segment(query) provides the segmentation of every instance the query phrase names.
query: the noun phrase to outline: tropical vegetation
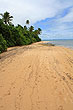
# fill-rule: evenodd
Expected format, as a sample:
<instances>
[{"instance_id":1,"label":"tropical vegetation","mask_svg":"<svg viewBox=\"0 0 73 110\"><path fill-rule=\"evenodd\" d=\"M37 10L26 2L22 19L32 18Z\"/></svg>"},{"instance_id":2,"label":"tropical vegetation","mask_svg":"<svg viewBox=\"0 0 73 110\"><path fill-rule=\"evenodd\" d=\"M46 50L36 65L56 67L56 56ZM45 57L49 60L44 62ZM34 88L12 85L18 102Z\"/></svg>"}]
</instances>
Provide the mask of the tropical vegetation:
<instances>
[{"instance_id":1,"label":"tropical vegetation","mask_svg":"<svg viewBox=\"0 0 73 110\"><path fill-rule=\"evenodd\" d=\"M2 19L0 19L0 53L1 53L7 50L8 47L18 46L27 45L32 43L41 41L40 37L39 39L39 33L40 35L42 30L39 28L36 30L35 31L33 26L28 27L25 25L24 27L18 24L19 25L15 26L12 24L13 16L10 16L10 13L6 12L3 14L2 13L0 14L2 17ZM29 21L28 19L26 22L26 23L28 26L30 22Z\"/></svg>"}]
</instances>

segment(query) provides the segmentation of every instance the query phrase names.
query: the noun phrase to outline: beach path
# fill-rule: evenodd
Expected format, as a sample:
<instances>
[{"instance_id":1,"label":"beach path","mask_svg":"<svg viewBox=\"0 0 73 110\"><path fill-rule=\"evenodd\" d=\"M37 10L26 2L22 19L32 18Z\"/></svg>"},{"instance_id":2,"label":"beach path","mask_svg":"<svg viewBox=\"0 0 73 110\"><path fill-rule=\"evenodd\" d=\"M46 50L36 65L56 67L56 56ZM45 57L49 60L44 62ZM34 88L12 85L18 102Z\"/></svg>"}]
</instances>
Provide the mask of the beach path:
<instances>
[{"instance_id":1,"label":"beach path","mask_svg":"<svg viewBox=\"0 0 73 110\"><path fill-rule=\"evenodd\" d=\"M27 46L17 47L10 48L9 47L8 52L2 53L0 56L1 57L0 62L0 110L73 110L73 50L66 48L62 47L52 46L48 47L48 46L41 45L42 42L38 42L40 43L35 43L31 45Z\"/></svg>"}]
</instances>

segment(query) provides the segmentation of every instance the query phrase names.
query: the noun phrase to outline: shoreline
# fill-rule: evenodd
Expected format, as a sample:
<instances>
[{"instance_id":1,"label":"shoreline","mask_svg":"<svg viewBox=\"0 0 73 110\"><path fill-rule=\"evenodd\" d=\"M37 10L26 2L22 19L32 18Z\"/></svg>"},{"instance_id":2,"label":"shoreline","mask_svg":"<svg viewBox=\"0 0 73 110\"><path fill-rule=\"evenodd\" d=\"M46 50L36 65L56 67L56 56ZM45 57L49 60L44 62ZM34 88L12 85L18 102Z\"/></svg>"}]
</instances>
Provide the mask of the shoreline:
<instances>
[{"instance_id":1,"label":"shoreline","mask_svg":"<svg viewBox=\"0 0 73 110\"><path fill-rule=\"evenodd\" d=\"M51 40L47 42L49 42L55 45L55 46L65 47L65 48L69 48L73 50L73 45L71 47L69 43L68 45L64 45L64 44L57 44L57 42L56 41L64 41L64 39L60 39L60 40ZM65 39L66 41L65 42L69 40L69 39L67 40ZM61 42L61 43L63 43ZM71 39L70 39L71 40ZM73 40L73 39L72 40Z\"/></svg>"},{"instance_id":2,"label":"shoreline","mask_svg":"<svg viewBox=\"0 0 73 110\"><path fill-rule=\"evenodd\" d=\"M10 47L7 49L7 51L0 54L0 61L4 61L7 57L8 58L12 56L15 56L17 54L21 54L21 52L29 50L35 47L32 45L37 45L37 43L39 47L41 46L44 47L44 46L50 48L51 47L55 47L60 48L58 47L62 48L69 49L72 51L73 49L68 47L60 46L56 45L52 43L49 44L51 45L44 45L42 44L47 44L51 41L42 41L34 43L33 43L29 45L20 46ZM40 46L39 46L39 45L40 45Z\"/></svg>"},{"instance_id":3,"label":"shoreline","mask_svg":"<svg viewBox=\"0 0 73 110\"><path fill-rule=\"evenodd\" d=\"M51 45L49 46L53 46L66 48L73 50L73 47L69 47L68 45L68 47L61 45L57 45L53 43L50 42L52 41L41 41L39 42L33 43L29 45L17 46L7 48L7 51L6 51L2 53L0 53L0 55L8 52L9 51L19 48L26 47L24 48L29 47L34 44L47 44L50 43ZM48 45L46 45L46 46L47 46Z\"/></svg>"}]
</instances>

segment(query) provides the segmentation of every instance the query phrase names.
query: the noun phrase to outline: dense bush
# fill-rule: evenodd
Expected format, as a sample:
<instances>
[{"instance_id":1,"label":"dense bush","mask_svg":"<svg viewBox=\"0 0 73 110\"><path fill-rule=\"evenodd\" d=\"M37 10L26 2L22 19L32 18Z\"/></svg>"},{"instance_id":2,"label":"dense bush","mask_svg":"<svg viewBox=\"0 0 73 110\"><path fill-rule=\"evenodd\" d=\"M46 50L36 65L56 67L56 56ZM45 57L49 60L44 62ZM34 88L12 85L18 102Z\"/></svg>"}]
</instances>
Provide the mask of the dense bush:
<instances>
[{"instance_id":1,"label":"dense bush","mask_svg":"<svg viewBox=\"0 0 73 110\"><path fill-rule=\"evenodd\" d=\"M6 39L5 41L3 37L0 33L0 53L1 53L7 50L7 46Z\"/></svg>"},{"instance_id":2,"label":"dense bush","mask_svg":"<svg viewBox=\"0 0 73 110\"><path fill-rule=\"evenodd\" d=\"M26 26L22 27L21 25L16 26L16 27L10 23L9 24L9 20L6 24L4 21L6 20L3 20L7 18L6 17L2 19L0 19L0 52L2 52L6 50L8 48L6 47L18 46L27 45L32 43L41 41L41 40L38 35L41 33L41 29L39 27L38 30L34 30L34 27L32 26L31 25L28 29ZM4 13L7 17L8 15L7 19L8 19L10 15L7 11L6 13Z\"/></svg>"}]
</instances>

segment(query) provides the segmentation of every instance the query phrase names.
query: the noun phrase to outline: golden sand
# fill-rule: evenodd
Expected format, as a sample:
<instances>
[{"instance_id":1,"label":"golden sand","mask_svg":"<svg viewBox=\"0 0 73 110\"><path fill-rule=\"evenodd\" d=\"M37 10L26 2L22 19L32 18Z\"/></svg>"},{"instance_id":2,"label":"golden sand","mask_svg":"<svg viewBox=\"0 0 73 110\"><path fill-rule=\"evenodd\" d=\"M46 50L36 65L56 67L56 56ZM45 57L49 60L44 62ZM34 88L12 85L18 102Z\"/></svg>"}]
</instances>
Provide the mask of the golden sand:
<instances>
[{"instance_id":1,"label":"golden sand","mask_svg":"<svg viewBox=\"0 0 73 110\"><path fill-rule=\"evenodd\" d=\"M0 56L1 57L0 62L0 110L73 110L73 50L67 48L54 46L47 46L41 45L42 42L38 43L36 43L28 46L16 47L10 48L9 47L8 52L2 53Z\"/></svg>"}]
</instances>

